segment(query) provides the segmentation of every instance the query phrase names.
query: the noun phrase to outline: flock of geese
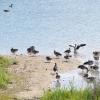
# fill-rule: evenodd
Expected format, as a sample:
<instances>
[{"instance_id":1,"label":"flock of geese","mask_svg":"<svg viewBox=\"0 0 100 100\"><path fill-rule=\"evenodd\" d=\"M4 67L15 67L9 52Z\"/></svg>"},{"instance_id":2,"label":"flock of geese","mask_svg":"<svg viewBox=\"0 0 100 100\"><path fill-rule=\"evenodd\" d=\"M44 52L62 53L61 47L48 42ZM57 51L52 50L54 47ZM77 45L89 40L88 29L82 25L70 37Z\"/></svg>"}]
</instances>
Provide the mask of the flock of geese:
<instances>
[{"instance_id":1,"label":"flock of geese","mask_svg":"<svg viewBox=\"0 0 100 100\"><path fill-rule=\"evenodd\" d=\"M85 78L91 81L92 81L96 78L93 76L89 76L89 74L88 74L91 69L96 70L98 70L99 67L93 63L95 62L91 60L89 60L83 63L83 64L78 66L78 68L82 70L83 73L85 69L85 72L83 76ZM67 63L69 58L70 59L72 56L70 53L73 51L71 49L72 47L74 52L72 53L77 54L79 49L82 47L86 46L86 44L82 44L76 45L77 44L73 45L69 45L69 49L65 50L64 53L65 53L64 60L65 58ZM27 52L30 56L31 54L35 55L39 53L39 51L35 49L35 46L29 46L31 47L27 48ZM53 69L54 73L55 73L57 81L59 78L60 80L60 75L58 73L58 68L57 63L55 63ZM57 59L60 59L58 58L62 56L62 53L59 52L55 50L54 49L54 54ZM49 64L51 62L53 58L49 56L46 56L46 59ZM12 48L11 49L11 53L16 54L17 51L18 53L18 49ZM98 52L92 52L96 54Z\"/></svg>"},{"instance_id":2,"label":"flock of geese","mask_svg":"<svg viewBox=\"0 0 100 100\"><path fill-rule=\"evenodd\" d=\"M70 59L72 56L70 53L72 52L71 48L75 48L73 50L74 52L72 53L76 54L77 54L77 53L79 49L80 48L86 46L86 44L82 44L76 45L77 44L73 45L69 45L69 48L68 49L64 51L65 55L64 58L66 61L67 63L69 58ZM36 47L34 46L30 46L30 47L26 49L27 53L30 55L34 55L34 56L40 52L34 48ZM58 68L57 63L55 63L53 69L53 70L56 75L56 79L60 79L60 75L58 73ZM53 51L56 58L57 59L59 59L62 55L63 54L55 50ZM15 48L11 48L10 50L12 54L16 54L18 51L19 50ZM48 64L49 63L54 59L52 57L48 56L46 56L46 60Z\"/></svg>"},{"instance_id":3,"label":"flock of geese","mask_svg":"<svg viewBox=\"0 0 100 100\"><path fill-rule=\"evenodd\" d=\"M94 70L92 71L97 71L99 68L99 66L95 65L94 62L95 61L89 60L83 63L83 64L78 66L77 68L81 69L83 74L83 78L85 78L91 82L95 81L96 77L94 76L89 75L89 71ZM56 79L59 80L60 79L60 75L58 73L58 68L56 62L53 69L54 72L56 72Z\"/></svg>"},{"instance_id":4,"label":"flock of geese","mask_svg":"<svg viewBox=\"0 0 100 100\"><path fill-rule=\"evenodd\" d=\"M83 64L78 66L78 68L82 70L82 72L84 72L83 77L86 78L87 80L94 81L97 78L95 76L91 75L89 76L89 73L92 69L93 71L97 71L99 69L99 66L96 65L94 64L94 61L91 60L89 60L83 63ZM85 71L85 72L84 72Z\"/></svg>"},{"instance_id":5,"label":"flock of geese","mask_svg":"<svg viewBox=\"0 0 100 100\"><path fill-rule=\"evenodd\" d=\"M83 64L78 66L78 68L82 70L82 71L86 70L86 74L85 72L83 76L84 77L87 79L92 81L96 79L95 78L94 76L89 76L89 74L88 74L90 70L90 69L97 70L98 70L99 67L97 65L96 66L92 60L88 60L88 61L83 63ZM71 50L72 47L75 55L76 53L77 55L78 50L82 47L86 46L86 44L77 44L79 45L75 44L73 45L69 45L69 49L65 50L64 53L65 53L64 60L65 58L67 63L68 59L69 59L73 56L71 54L70 56ZM34 54L35 55L39 53L39 51L34 48L36 47L32 46L29 46L31 47L27 48L27 53L30 54ZM58 69L57 64L56 62L53 68L53 70L56 74L56 79L60 79L60 75L58 73ZM54 55L57 56L55 57L59 59L60 55L61 56L63 55L59 52L55 50L54 51ZM14 53L18 52L18 49L12 48L10 49L11 53L16 54ZM46 59L48 63L50 63L52 59L50 56L46 56ZM6 9L2 11L6 12L10 12L10 10L8 9ZM12 8L13 6L13 4L11 4L10 3L9 8ZM96 53L98 52L93 52Z\"/></svg>"}]
</instances>

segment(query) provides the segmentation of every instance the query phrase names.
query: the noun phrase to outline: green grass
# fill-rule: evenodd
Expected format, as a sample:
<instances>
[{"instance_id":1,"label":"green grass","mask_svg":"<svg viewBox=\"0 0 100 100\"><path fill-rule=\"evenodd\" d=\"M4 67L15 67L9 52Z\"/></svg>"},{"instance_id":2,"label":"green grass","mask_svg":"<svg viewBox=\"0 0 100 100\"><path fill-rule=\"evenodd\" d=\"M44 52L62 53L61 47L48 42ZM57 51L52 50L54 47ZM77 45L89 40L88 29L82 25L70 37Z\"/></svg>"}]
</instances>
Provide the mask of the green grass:
<instances>
[{"instance_id":1,"label":"green grass","mask_svg":"<svg viewBox=\"0 0 100 100\"><path fill-rule=\"evenodd\" d=\"M9 66L11 62L10 61L10 60L4 57L1 57L0 55L0 88L2 88L6 87L6 86L9 81L9 75L6 68Z\"/></svg>"},{"instance_id":2,"label":"green grass","mask_svg":"<svg viewBox=\"0 0 100 100\"><path fill-rule=\"evenodd\" d=\"M15 97L9 94L8 94L8 92L6 93L6 92L3 92L3 93L1 91L7 87L7 84L9 83L10 79L11 78L10 73L8 73L7 69L10 65L12 65L12 64L17 64L17 61L14 60L12 59L9 59L5 57L2 57L0 56L0 88L1 90L0 90L1 93L0 93L0 100L15 100L15 99L13 99ZM2 94L1 94L2 93Z\"/></svg>"},{"instance_id":3,"label":"green grass","mask_svg":"<svg viewBox=\"0 0 100 100\"><path fill-rule=\"evenodd\" d=\"M41 100L94 100L92 96L92 93L90 89L85 89L83 90L79 89L81 90L72 89L74 90L62 89L55 89L57 90L50 91L46 91L42 97Z\"/></svg>"},{"instance_id":4,"label":"green grass","mask_svg":"<svg viewBox=\"0 0 100 100\"><path fill-rule=\"evenodd\" d=\"M2 57L0 55L0 67L5 68L9 66L11 62L10 61L8 58Z\"/></svg>"},{"instance_id":5,"label":"green grass","mask_svg":"<svg viewBox=\"0 0 100 100\"><path fill-rule=\"evenodd\" d=\"M100 81L99 83L95 82L97 83L94 83L93 93L92 97L93 95L94 100L100 100Z\"/></svg>"},{"instance_id":6,"label":"green grass","mask_svg":"<svg viewBox=\"0 0 100 100\"><path fill-rule=\"evenodd\" d=\"M94 84L94 88L90 88L89 86L89 88L81 89L75 89L74 87L63 89L58 89L45 91L42 97L41 96L41 100L100 100L100 84L96 83L98 84Z\"/></svg>"},{"instance_id":7,"label":"green grass","mask_svg":"<svg viewBox=\"0 0 100 100\"><path fill-rule=\"evenodd\" d=\"M14 97L6 94L5 94L0 94L0 100L15 100L12 98Z\"/></svg>"},{"instance_id":8,"label":"green grass","mask_svg":"<svg viewBox=\"0 0 100 100\"><path fill-rule=\"evenodd\" d=\"M1 68L0 69L0 88L4 88L6 86L9 81L9 77L6 71L7 70L5 70Z\"/></svg>"},{"instance_id":9,"label":"green grass","mask_svg":"<svg viewBox=\"0 0 100 100\"><path fill-rule=\"evenodd\" d=\"M50 89L46 91L44 91L44 93L42 97L41 96L41 100L100 100L100 82L96 81L93 83L93 87L90 87L82 89L76 89L73 84L73 81L70 81L70 84L68 88L63 88L65 89L61 88L61 90L59 87L55 89L50 90L52 89Z\"/></svg>"}]
</instances>

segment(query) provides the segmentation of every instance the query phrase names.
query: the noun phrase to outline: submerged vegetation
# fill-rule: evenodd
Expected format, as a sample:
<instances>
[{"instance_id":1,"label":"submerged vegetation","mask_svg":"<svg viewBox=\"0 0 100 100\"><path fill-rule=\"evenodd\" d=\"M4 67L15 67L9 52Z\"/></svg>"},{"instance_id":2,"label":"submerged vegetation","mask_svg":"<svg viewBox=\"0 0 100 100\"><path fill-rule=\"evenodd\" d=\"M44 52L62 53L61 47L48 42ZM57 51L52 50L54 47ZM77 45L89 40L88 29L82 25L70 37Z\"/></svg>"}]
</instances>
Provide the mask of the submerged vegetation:
<instances>
[{"instance_id":1,"label":"submerged vegetation","mask_svg":"<svg viewBox=\"0 0 100 100\"><path fill-rule=\"evenodd\" d=\"M10 63L10 60L4 57L0 57L0 88L4 88L7 84L9 81L9 75L6 68L10 65L11 61Z\"/></svg>"}]
</instances>

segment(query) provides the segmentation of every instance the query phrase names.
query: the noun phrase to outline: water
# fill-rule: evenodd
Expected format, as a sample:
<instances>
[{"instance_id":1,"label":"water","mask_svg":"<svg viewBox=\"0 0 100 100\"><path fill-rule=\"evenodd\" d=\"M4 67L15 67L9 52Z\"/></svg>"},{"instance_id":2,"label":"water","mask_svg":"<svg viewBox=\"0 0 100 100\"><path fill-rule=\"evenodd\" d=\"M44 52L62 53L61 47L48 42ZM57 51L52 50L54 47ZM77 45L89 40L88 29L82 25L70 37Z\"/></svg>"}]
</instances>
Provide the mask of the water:
<instances>
[{"instance_id":1,"label":"water","mask_svg":"<svg viewBox=\"0 0 100 100\"><path fill-rule=\"evenodd\" d=\"M100 50L100 15L99 10L100 12L100 1L98 0L47 0L0 0L0 53L4 54L8 54L10 53L10 49L11 47L18 48L20 53L26 53L26 48L32 45L36 46L36 47L40 52L40 54L52 54L54 49L58 50L58 51L62 52L67 48L69 44L82 43L86 43L87 45L84 49L80 49L80 53L81 53L83 57L90 57L90 54L91 56L93 50ZM6 13L2 11L5 9L9 9L11 11ZM11 3L13 4L13 8L8 8Z\"/></svg>"},{"instance_id":2,"label":"water","mask_svg":"<svg viewBox=\"0 0 100 100\"><path fill-rule=\"evenodd\" d=\"M90 73L91 73L91 76L95 77L95 82L91 81L90 81L82 76L84 76L84 72L83 74L81 70L79 70L79 69L68 72L69 73L60 74L61 77L60 80L56 81L58 80L54 80L51 84L50 87L54 89L55 88L59 87L60 88L66 88L71 89L69 88L83 89L87 87L89 88L90 86L92 89L95 83L98 84L100 84L100 67L99 70L95 71L92 70Z\"/></svg>"}]
</instances>

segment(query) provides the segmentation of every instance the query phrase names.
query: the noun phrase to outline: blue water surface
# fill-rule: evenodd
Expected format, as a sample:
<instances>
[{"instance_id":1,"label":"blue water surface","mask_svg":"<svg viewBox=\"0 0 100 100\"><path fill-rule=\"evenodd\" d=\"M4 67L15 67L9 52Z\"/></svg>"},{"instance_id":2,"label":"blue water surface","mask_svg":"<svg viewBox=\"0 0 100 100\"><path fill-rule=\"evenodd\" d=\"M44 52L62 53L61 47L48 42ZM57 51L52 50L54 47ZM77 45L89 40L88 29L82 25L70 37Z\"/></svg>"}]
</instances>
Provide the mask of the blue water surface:
<instances>
[{"instance_id":1,"label":"blue water surface","mask_svg":"<svg viewBox=\"0 0 100 100\"><path fill-rule=\"evenodd\" d=\"M82 54L86 56L86 55L90 56L91 55L93 50L100 50L100 0L0 0L0 54L8 54L10 53L10 49L11 47L18 48L20 53L26 53L26 48L32 45L36 46L36 47L40 52L40 54L52 54L54 49L58 50L58 51L62 52L66 49L67 49L69 44L73 44L78 43L78 44L82 43L86 43L87 45L84 49L80 49L80 54L82 51ZM10 10L10 12L4 12L5 8L6 9ZM13 6L11 9L9 6L12 2Z\"/></svg>"}]
</instances>

